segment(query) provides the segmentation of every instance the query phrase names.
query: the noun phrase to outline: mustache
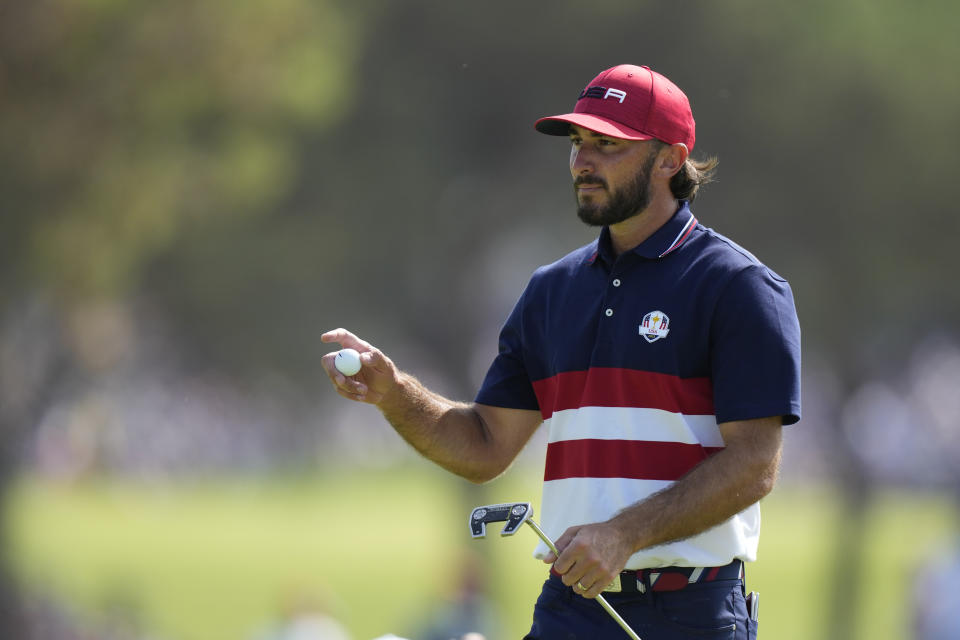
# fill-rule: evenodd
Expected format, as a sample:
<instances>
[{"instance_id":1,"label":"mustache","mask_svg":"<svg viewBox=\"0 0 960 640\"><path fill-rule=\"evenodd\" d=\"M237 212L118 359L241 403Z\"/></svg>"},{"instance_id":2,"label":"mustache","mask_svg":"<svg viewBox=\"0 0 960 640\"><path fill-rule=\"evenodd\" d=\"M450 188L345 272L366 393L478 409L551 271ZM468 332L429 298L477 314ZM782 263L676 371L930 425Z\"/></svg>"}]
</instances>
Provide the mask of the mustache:
<instances>
[{"instance_id":1,"label":"mustache","mask_svg":"<svg viewBox=\"0 0 960 640\"><path fill-rule=\"evenodd\" d=\"M599 177L578 176L574 181L573 186L575 187L579 186L583 184L600 185L606 189L608 186L605 180Z\"/></svg>"}]
</instances>

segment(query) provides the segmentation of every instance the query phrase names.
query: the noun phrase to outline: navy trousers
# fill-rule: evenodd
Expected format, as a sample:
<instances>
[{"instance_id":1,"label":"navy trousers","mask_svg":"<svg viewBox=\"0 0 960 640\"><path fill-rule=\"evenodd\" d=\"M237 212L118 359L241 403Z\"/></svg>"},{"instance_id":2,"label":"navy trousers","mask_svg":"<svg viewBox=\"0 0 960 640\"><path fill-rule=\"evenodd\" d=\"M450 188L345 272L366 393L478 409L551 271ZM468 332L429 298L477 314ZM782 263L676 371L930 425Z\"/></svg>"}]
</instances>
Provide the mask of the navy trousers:
<instances>
[{"instance_id":1,"label":"navy trousers","mask_svg":"<svg viewBox=\"0 0 960 640\"><path fill-rule=\"evenodd\" d=\"M746 605L744 582L738 579L691 584L682 590L644 593L603 593L604 597L643 640L756 640L757 623L749 618ZM564 585L558 576L552 574L544 585L535 607L532 628L524 640L623 640L629 637L596 601L583 598L572 589Z\"/></svg>"}]
</instances>

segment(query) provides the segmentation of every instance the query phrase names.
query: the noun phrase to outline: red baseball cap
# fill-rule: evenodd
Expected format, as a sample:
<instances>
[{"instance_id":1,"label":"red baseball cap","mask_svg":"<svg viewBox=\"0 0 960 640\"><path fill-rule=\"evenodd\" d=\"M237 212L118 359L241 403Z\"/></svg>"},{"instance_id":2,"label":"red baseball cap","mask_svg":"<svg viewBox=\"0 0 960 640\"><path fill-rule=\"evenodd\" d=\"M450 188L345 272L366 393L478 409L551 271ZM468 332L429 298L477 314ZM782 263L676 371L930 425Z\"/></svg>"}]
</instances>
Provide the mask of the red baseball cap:
<instances>
[{"instance_id":1,"label":"red baseball cap","mask_svg":"<svg viewBox=\"0 0 960 640\"><path fill-rule=\"evenodd\" d=\"M605 135L630 140L658 139L669 144L684 143L689 151L693 150L695 139L695 123L687 97L677 86L664 76L647 67L624 64L607 69L594 78L581 93L572 113L541 118L534 123L537 130L548 135L565 136L569 134L569 125L574 124Z\"/></svg>"}]
</instances>

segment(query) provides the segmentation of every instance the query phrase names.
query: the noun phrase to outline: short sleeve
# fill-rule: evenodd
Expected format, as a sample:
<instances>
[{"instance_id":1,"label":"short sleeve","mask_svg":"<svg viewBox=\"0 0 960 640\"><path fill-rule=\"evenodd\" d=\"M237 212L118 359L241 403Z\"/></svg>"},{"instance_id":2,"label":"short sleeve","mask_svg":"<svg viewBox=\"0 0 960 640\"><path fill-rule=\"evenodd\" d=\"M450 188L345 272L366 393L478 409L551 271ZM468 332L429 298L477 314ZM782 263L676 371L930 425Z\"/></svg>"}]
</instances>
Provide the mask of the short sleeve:
<instances>
[{"instance_id":1,"label":"short sleeve","mask_svg":"<svg viewBox=\"0 0 960 640\"><path fill-rule=\"evenodd\" d=\"M800 420L800 329L791 288L787 282L762 265L754 265L738 273L727 285L718 301L711 326L710 349L715 411L718 423L781 415L785 424L794 424Z\"/></svg>"},{"instance_id":2,"label":"short sleeve","mask_svg":"<svg viewBox=\"0 0 960 640\"><path fill-rule=\"evenodd\" d=\"M482 385L475 399L477 403L500 407L518 409L539 410L539 406L525 362L524 353L524 303L526 291L517 303L500 332L498 354L489 368Z\"/></svg>"}]
</instances>

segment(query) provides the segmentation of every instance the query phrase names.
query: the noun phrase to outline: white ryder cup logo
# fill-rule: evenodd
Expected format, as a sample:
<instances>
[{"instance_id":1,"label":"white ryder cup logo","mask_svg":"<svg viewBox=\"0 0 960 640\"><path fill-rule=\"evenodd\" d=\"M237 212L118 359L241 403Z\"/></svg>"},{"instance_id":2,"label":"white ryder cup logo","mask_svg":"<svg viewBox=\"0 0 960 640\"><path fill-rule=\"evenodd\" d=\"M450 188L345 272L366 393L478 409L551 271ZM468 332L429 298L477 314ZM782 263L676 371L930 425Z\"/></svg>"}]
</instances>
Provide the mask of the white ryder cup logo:
<instances>
[{"instance_id":1,"label":"white ryder cup logo","mask_svg":"<svg viewBox=\"0 0 960 640\"><path fill-rule=\"evenodd\" d=\"M669 332L669 319L667 315L661 311L658 310L647 313L644 317L639 327L639 333L650 343L667 336Z\"/></svg>"}]
</instances>

